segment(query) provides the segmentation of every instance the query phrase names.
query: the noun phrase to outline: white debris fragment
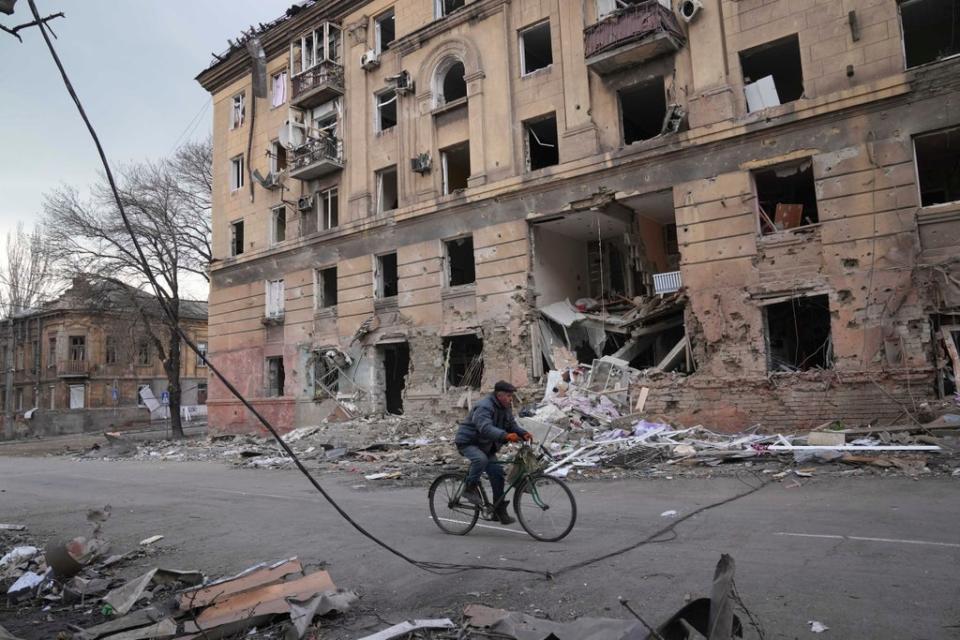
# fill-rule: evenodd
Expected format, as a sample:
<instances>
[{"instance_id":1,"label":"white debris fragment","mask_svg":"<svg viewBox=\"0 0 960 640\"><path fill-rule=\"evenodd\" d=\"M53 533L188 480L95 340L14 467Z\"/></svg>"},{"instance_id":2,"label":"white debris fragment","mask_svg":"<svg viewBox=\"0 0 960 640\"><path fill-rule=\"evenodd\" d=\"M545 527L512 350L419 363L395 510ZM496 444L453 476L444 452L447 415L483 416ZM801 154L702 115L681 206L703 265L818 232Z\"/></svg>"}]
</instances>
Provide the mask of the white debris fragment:
<instances>
[{"instance_id":1,"label":"white debris fragment","mask_svg":"<svg viewBox=\"0 0 960 640\"><path fill-rule=\"evenodd\" d=\"M821 622L815 620L811 620L807 622L810 626L810 630L814 633L822 633L830 629Z\"/></svg>"},{"instance_id":2,"label":"white debris fragment","mask_svg":"<svg viewBox=\"0 0 960 640\"><path fill-rule=\"evenodd\" d=\"M141 546L148 546L153 544L163 539L166 536L160 535L155 535L140 541L139 544Z\"/></svg>"},{"instance_id":3,"label":"white debris fragment","mask_svg":"<svg viewBox=\"0 0 960 640\"><path fill-rule=\"evenodd\" d=\"M661 517L676 517L679 513L675 510L667 510L660 514Z\"/></svg>"}]
</instances>

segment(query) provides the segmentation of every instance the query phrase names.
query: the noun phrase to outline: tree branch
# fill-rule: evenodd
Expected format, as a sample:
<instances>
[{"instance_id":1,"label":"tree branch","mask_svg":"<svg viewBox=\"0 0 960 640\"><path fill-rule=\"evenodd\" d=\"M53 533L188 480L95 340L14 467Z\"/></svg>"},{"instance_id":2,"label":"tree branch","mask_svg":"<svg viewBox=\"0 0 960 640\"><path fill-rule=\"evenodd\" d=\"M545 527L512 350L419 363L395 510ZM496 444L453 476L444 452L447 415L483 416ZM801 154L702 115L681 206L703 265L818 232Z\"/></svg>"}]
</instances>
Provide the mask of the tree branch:
<instances>
[{"instance_id":1,"label":"tree branch","mask_svg":"<svg viewBox=\"0 0 960 640\"><path fill-rule=\"evenodd\" d=\"M43 18L26 23L21 24L12 28L0 25L0 30L8 33L17 38L22 43L23 41L18 32L23 29L30 27L37 26L41 24L45 24L49 21L59 17L66 17L62 11ZM45 26L49 29L49 25ZM51 29L51 34L53 33Z\"/></svg>"}]
</instances>

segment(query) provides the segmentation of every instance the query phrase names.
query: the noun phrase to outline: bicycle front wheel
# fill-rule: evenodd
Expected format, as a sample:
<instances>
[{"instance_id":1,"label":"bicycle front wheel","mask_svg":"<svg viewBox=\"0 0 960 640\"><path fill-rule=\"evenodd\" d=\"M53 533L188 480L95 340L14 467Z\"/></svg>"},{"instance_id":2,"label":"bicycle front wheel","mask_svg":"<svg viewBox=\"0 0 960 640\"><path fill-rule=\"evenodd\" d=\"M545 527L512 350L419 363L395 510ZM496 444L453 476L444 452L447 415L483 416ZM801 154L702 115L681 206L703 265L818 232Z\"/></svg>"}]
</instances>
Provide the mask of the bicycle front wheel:
<instances>
[{"instance_id":1,"label":"bicycle front wheel","mask_svg":"<svg viewBox=\"0 0 960 640\"><path fill-rule=\"evenodd\" d=\"M538 474L529 476L516 493L514 504L515 512L521 525L526 532L537 540L552 542L560 540L569 534L576 521L577 509L574 497L571 491L561 480L547 475Z\"/></svg>"},{"instance_id":2,"label":"bicycle front wheel","mask_svg":"<svg viewBox=\"0 0 960 640\"><path fill-rule=\"evenodd\" d=\"M437 477L430 486L428 495L431 516L439 528L446 533L454 535L465 535L473 528L479 517L480 509L463 499L461 495L464 488L465 473L446 473Z\"/></svg>"}]
</instances>

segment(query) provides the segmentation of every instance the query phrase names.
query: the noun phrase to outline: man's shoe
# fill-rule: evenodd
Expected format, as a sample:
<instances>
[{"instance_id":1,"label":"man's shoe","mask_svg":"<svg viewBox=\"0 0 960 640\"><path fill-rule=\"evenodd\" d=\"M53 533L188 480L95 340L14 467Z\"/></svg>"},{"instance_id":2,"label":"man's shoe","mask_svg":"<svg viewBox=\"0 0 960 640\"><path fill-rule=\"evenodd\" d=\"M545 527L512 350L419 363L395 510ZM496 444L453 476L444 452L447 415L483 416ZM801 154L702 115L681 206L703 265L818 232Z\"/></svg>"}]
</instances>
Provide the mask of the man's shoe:
<instances>
[{"instance_id":1,"label":"man's shoe","mask_svg":"<svg viewBox=\"0 0 960 640\"><path fill-rule=\"evenodd\" d=\"M509 501L504 501L498 508L496 511L496 516L500 523L505 525L509 525L515 522L515 519L510 516L507 512L507 506L509 505Z\"/></svg>"},{"instance_id":2,"label":"man's shoe","mask_svg":"<svg viewBox=\"0 0 960 640\"><path fill-rule=\"evenodd\" d=\"M462 496L465 500L474 506L481 507L483 503L480 493L476 485L470 485L465 488Z\"/></svg>"}]
</instances>

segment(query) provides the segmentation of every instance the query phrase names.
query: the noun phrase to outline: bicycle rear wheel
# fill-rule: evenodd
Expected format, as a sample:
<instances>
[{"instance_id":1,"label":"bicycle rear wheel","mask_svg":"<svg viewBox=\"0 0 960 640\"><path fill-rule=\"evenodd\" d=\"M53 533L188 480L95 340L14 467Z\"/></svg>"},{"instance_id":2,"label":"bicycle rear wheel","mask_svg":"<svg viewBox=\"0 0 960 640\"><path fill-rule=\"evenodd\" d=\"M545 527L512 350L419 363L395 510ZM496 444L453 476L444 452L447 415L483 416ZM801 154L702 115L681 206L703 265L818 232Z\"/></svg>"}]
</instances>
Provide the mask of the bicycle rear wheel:
<instances>
[{"instance_id":1,"label":"bicycle rear wheel","mask_svg":"<svg viewBox=\"0 0 960 640\"><path fill-rule=\"evenodd\" d=\"M576 502L571 491L561 480L547 475L538 474L529 476L522 486L518 488L515 497L514 508L519 521L524 530L537 540L552 542L560 540L569 534L575 524L577 512Z\"/></svg>"},{"instance_id":2,"label":"bicycle rear wheel","mask_svg":"<svg viewBox=\"0 0 960 640\"><path fill-rule=\"evenodd\" d=\"M465 473L445 473L437 477L430 486L428 495L431 516L439 528L446 533L454 535L465 535L473 528L479 517L480 509L466 501L461 496L464 486Z\"/></svg>"}]
</instances>

